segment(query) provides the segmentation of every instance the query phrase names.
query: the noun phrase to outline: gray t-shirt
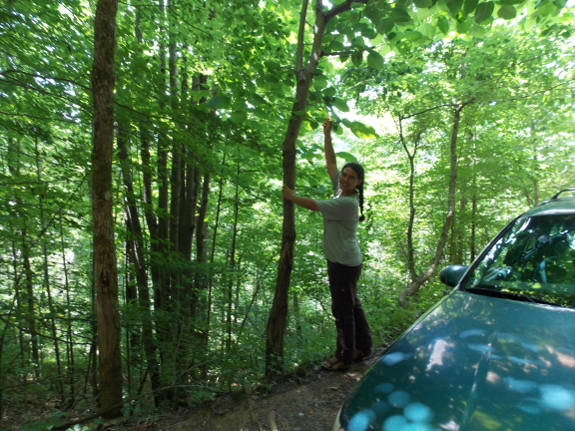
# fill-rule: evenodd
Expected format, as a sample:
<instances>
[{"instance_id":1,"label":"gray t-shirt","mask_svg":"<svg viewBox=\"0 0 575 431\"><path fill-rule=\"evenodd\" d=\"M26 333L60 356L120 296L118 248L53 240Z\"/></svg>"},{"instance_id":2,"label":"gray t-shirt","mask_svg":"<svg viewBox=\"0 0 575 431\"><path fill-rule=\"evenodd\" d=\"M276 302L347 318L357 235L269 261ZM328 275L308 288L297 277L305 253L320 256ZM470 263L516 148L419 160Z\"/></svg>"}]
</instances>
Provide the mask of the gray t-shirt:
<instances>
[{"instance_id":1,"label":"gray t-shirt","mask_svg":"<svg viewBox=\"0 0 575 431\"><path fill-rule=\"evenodd\" d=\"M362 255L356 235L358 222L359 206L358 197L357 193L351 196L339 196L338 180L340 174L337 170L332 177L332 183L334 191L334 198L329 200L320 201L316 201L323 218L324 223L323 246L326 259L332 262L339 263L348 266L359 266L362 262Z\"/></svg>"}]
</instances>

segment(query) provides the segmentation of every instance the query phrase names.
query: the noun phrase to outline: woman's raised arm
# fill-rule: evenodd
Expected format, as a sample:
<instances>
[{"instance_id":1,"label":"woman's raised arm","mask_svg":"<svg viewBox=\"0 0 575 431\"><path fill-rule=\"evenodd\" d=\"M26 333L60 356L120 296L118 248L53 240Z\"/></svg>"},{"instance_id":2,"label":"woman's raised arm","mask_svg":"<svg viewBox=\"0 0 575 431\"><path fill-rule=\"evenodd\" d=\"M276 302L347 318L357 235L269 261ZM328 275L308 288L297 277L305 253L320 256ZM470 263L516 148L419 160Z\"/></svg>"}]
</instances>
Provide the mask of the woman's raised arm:
<instances>
[{"instance_id":1,"label":"woman's raised arm","mask_svg":"<svg viewBox=\"0 0 575 431\"><path fill-rule=\"evenodd\" d=\"M324 156L326 165L330 178L331 179L337 170L337 163L335 153L332 144L331 132L333 125L332 120L328 117L323 125L324 139Z\"/></svg>"}]
</instances>

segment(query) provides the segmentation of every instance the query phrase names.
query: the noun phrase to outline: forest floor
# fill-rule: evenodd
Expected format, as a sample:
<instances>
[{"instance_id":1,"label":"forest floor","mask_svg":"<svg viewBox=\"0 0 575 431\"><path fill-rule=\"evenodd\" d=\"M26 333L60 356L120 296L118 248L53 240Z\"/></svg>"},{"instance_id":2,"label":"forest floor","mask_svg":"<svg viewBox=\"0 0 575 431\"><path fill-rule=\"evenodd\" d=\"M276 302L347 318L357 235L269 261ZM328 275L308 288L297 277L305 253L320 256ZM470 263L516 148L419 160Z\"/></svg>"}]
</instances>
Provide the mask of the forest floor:
<instances>
[{"instance_id":1,"label":"forest floor","mask_svg":"<svg viewBox=\"0 0 575 431\"><path fill-rule=\"evenodd\" d=\"M70 428L76 430L123 431L331 431L339 409L363 375L382 353L384 349L380 346L361 362L355 363L348 370L341 372L332 372L324 370L319 363L308 366L305 370L286 375L273 383L261 388L246 387L231 393L218 395L215 399L190 408L182 408L178 412L168 413L153 420L149 418L136 420L132 417L124 417L102 423L95 427L80 421L83 425ZM40 397L35 403L30 404L25 411L14 411L0 419L0 431L15 430L43 430L50 429L40 424L22 427L24 422L45 416L47 406L53 405ZM71 420L82 419L79 415Z\"/></svg>"},{"instance_id":2,"label":"forest floor","mask_svg":"<svg viewBox=\"0 0 575 431\"><path fill-rule=\"evenodd\" d=\"M378 357L382 353L382 349L375 349L371 355L344 372L331 372L323 370L319 365L315 366L304 376L294 376L275 383L265 394L255 393L250 395L246 394L240 399L231 395L222 395L210 402L194 408L186 409L157 421L153 424L118 424L109 426L109 430L152 431L324 431L331 431L337 414L341 406L365 372Z\"/></svg>"}]
</instances>

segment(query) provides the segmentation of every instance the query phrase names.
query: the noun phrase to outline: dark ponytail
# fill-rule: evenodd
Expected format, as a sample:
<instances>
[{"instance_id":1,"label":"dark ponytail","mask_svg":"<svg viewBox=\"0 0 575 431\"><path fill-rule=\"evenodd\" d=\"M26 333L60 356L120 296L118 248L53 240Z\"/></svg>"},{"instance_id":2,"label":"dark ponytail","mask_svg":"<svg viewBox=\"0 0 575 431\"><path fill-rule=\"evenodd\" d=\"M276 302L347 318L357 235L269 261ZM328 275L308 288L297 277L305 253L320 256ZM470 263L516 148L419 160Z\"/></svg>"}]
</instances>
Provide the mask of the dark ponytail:
<instances>
[{"instance_id":1,"label":"dark ponytail","mask_svg":"<svg viewBox=\"0 0 575 431\"><path fill-rule=\"evenodd\" d=\"M365 217L363 213L364 194L363 194L365 179L364 171L363 166L359 164L354 162L347 162L342 169L343 170L348 167L354 170L358 176L358 179L362 180L361 184L356 187L357 192L358 190L359 198L360 216L358 220L361 222L365 220Z\"/></svg>"},{"instance_id":2,"label":"dark ponytail","mask_svg":"<svg viewBox=\"0 0 575 431\"><path fill-rule=\"evenodd\" d=\"M365 220L365 217L363 213L363 203L364 199L363 192L363 187L364 183L363 182L358 186L355 188L358 190L359 196L359 200L360 214L359 221L362 222Z\"/></svg>"}]
</instances>

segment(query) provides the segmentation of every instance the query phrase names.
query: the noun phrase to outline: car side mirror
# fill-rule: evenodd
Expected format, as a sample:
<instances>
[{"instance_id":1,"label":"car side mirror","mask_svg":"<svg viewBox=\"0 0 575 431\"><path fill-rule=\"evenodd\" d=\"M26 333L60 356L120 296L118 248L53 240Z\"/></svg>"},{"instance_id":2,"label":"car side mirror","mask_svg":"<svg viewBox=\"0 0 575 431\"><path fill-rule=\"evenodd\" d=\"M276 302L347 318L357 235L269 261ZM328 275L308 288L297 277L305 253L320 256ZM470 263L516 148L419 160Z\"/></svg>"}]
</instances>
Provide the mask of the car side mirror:
<instances>
[{"instance_id":1,"label":"car side mirror","mask_svg":"<svg viewBox=\"0 0 575 431\"><path fill-rule=\"evenodd\" d=\"M439 277L441 282L451 287L455 287L459 282L469 267L466 265L449 265L441 270Z\"/></svg>"}]
</instances>

